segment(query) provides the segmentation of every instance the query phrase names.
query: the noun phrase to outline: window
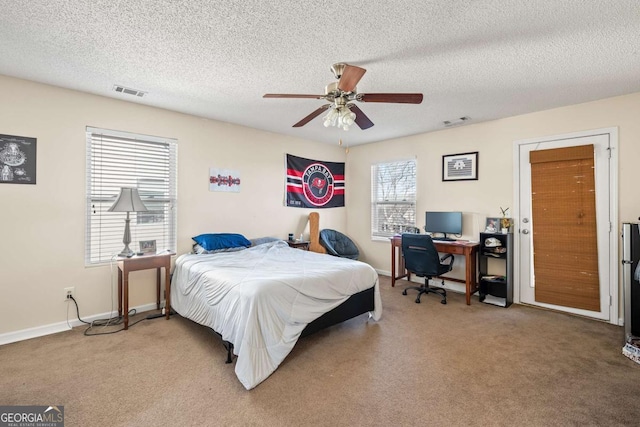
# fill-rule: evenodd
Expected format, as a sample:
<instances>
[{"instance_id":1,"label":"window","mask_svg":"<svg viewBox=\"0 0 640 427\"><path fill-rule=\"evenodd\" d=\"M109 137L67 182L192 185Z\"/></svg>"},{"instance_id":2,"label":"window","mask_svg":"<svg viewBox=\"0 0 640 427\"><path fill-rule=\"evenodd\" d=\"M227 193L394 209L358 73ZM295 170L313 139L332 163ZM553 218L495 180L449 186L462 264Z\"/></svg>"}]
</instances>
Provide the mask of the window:
<instances>
[{"instance_id":1,"label":"window","mask_svg":"<svg viewBox=\"0 0 640 427\"><path fill-rule=\"evenodd\" d=\"M390 237L397 233L401 233L409 227L415 227L416 221L416 159L374 164L371 169L372 174L371 221L372 239Z\"/></svg>"},{"instance_id":2,"label":"window","mask_svg":"<svg viewBox=\"0 0 640 427\"><path fill-rule=\"evenodd\" d=\"M176 247L177 159L177 140L87 127L86 131L87 157L87 202L85 265L93 265L108 262L124 248L123 240L126 212L107 212L117 198L121 187L135 187L148 210L147 212L130 212L131 243L130 248L135 251L139 250L139 241L155 239L158 252L167 249L175 251Z\"/></svg>"}]
</instances>

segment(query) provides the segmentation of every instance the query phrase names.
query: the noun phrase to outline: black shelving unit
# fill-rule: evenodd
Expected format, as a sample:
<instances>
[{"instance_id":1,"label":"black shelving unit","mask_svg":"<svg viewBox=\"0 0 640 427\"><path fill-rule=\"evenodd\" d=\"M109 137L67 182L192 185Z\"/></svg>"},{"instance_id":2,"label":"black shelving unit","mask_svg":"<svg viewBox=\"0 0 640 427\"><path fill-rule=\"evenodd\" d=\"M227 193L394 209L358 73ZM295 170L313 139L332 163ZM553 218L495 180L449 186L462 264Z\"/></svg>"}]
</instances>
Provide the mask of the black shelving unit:
<instances>
[{"instance_id":1,"label":"black shelving unit","mask_svg":"<svg viewBox=\"0 0 640 427\"><path fill-rule=\"evenodd\" d=\"M513 234L488 233L482 232L480 236L479 267L479 300L482 302L503 307L507 307L511 305L513 301ZM489 264L489 259L494 259L505 265L501 272L489 274L488 266ZM487 245L487 241L492 238L496 239L501 244L498 246Z\"/></svg>"}]
</instances>

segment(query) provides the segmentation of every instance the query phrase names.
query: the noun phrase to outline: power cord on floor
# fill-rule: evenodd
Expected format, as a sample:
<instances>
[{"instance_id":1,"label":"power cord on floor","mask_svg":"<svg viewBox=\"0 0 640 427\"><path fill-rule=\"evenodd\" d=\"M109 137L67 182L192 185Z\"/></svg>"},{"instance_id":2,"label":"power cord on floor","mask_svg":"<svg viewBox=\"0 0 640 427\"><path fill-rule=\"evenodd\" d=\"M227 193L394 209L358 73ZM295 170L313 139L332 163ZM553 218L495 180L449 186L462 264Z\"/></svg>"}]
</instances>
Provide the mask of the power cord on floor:
<instances>
[{"instance_id":1,"label":"power cord on floor","mask_svg":"<svg viewBox=\"0 0 640 427\"><path fill-rule=\"evenodd\" d=\"M91 323L84 320L80 317L79 308L79 307L76 300L75 299L72 295L68 295L67 298L67 299L71 299L74 303L76 308L77 316L78 320L82 322L83 323L91 325Z\"/></svg>"},{"instance_id":2,"label":"power cord on floor","mask_svg":"<svg viewBox=\"0 0 640 427\"><path fill-rule=\"evenodd\" d=\"M92 330L96 327L103 327L118 325L122 324L124 319L123 316L111 317L107 319L97 319L91 322L84 321L80 316L78 303L73 296L67 297L74 302L76 309L78 320L85 324L89 325L84 332L84 336L91 336L113 334L124 330L124 327L116 330L95 332ZM153 314L151 314L128 325L131 327L145 320L150 320L160 317L164 317ZM137 313L136 309L132 309L128 313L130 317Z\"/></svg>"}]
</instances>

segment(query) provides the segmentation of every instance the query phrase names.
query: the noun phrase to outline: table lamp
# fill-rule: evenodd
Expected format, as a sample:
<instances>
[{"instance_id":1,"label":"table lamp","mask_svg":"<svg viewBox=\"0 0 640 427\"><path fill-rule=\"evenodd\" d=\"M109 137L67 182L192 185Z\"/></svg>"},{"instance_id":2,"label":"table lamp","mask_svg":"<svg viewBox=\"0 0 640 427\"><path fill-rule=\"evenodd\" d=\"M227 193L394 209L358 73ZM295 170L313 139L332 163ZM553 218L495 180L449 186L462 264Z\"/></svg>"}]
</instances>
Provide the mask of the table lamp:
<instances>
[{"instance_id":1,"label":"table lamp","mask_svg":"<svg viewBox=\"0 0 640 427\"><path fill-rule=\"evenodd\" d=\"M118 196L118 197L114 203L108 210L108 212L126 212L125 229L123 239L125 246L119 256L131 257L134 252L128 247L131 242L130 227L130 221L129 212L146 212L148 210L140 198L137 188L132 188L122 187Z\"/></svg>"}]
</instances>

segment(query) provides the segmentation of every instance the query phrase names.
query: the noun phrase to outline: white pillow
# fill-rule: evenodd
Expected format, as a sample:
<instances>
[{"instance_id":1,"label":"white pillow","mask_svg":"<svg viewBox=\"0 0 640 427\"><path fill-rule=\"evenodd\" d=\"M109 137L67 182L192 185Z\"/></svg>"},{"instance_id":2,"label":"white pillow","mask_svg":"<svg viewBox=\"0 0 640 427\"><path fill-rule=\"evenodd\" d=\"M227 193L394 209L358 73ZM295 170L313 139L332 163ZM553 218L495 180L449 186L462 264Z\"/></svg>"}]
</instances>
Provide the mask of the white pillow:
<instances>
[{"instance_id":1,"label":"white pillow","mask_svg":"<svg viewBox=\"0 0 640 427\"><path fill-rule=\"evenodd\" d=\"M208 251L198 244L197 243L193 245L193 253L198 254L210 254L222 252L233 252L243 250L247 248L243 246L240 247L226 248L211 250Z\"/></svg>"}]
</instances>

